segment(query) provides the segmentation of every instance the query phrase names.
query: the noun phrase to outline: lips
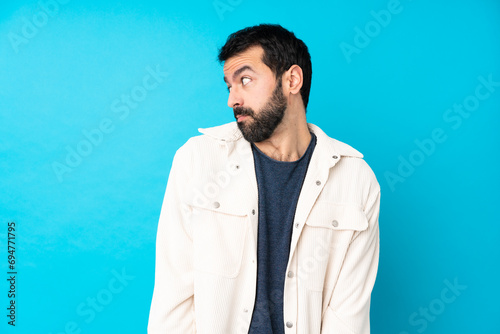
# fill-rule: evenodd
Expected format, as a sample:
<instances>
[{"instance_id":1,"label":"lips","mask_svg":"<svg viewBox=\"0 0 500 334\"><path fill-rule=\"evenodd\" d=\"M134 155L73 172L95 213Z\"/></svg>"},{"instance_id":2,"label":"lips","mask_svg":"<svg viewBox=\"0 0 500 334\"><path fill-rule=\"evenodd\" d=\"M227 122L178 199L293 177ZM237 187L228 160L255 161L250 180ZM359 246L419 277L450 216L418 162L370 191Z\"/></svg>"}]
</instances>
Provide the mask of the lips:
<instances>
[{"instance_id":1,"label":"lips","mask_svg":"<svg viewBox=\"0 0 500 334\"><path fill-rule=\"evenodd\" d=\"M238 120L236 121L241 122L246 118L252 116L253 116L253 112L250 108L236 107L234 109L233 107L234 117Z\"/></svg>"},{"instance_id":2,"label":"lips","mask_svg":"<svg viewBox=\"0 0 500 334\"><path fill-rule=\"evenodd\" d=\"M236 117L238 122L240 122L247 118L249 116L245 115L239 115L237 116Z\"/></svg>"}]
</instances>

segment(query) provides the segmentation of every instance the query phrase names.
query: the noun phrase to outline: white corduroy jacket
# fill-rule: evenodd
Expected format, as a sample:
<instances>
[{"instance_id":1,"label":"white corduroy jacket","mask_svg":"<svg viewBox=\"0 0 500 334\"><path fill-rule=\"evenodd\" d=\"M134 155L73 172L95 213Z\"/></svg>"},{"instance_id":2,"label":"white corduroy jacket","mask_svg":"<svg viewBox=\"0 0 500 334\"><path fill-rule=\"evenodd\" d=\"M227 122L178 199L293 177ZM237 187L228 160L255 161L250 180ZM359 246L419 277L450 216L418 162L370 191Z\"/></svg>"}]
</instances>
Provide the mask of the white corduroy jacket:
<instances>
[{"instance_id":1,"label":"white corduroy jacket","mask_svg":"<svg viewBox=\"0 0 500 334\"><path fill-rule=\"evenodd\" d=\"M257 266L258 193L251 146L243 137L235 121L221 126L198 130L204 134L190 139L175 154L162 206L157 233L155 282L148 327L148 334L233 334L248 333L256 292ZM379 228L380 186L372 170L364 160L362 154L350 146L327 136L318 126L308 124L310 130L316 134L317 140L297 204L284 289L284 308L285 334L368 334L370 330L369 316L370 298L377 272L379 253Z\"/></svg>"}]
</instances>

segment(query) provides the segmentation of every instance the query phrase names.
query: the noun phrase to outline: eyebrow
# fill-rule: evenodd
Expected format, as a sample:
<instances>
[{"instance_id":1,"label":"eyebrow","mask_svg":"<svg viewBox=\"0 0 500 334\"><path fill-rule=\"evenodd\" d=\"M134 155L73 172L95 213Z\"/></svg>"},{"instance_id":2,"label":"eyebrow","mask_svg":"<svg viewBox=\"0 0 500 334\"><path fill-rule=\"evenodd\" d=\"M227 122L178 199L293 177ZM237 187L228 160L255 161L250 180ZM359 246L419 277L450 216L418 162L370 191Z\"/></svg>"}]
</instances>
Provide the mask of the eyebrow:
<instances>
[{"instance_id":1,"label":"eyebrow","mask_svg":"<svg viewBox=\"0 0 500 334\"><path fill-rule=\"evenodd\" d=\"M244 71L247 70L251 71L255 73L257 73L248 65L244 65L233 73L232 78L234 81L236 77ZM225 83L228 83L226 76L225 75L223 79Z\"/></svg>"}]
</instances>

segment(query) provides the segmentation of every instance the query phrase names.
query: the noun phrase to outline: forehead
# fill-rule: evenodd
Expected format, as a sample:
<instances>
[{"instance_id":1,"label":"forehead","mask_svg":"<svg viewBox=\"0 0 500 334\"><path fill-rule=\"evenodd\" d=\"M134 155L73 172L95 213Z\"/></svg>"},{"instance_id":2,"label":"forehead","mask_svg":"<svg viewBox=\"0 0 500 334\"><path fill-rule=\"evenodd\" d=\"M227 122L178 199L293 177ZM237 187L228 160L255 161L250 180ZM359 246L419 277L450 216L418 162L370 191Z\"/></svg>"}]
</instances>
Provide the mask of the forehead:
<instances>
[{"instance_id":1,"label":"forehead","mask_svg":"<svg viewBox=\"0 0 500 334\"><path fill-rule=\"evenodd\" d=\"M224 79L230 80L233 73L244 66L248 66L256 72L263 71L266 66L262 61L262 57L264 52L263 48L260 46L252 46L243 52L232 57L226 60L223 67L224 75Z\"/></svg>"}]
</instances>

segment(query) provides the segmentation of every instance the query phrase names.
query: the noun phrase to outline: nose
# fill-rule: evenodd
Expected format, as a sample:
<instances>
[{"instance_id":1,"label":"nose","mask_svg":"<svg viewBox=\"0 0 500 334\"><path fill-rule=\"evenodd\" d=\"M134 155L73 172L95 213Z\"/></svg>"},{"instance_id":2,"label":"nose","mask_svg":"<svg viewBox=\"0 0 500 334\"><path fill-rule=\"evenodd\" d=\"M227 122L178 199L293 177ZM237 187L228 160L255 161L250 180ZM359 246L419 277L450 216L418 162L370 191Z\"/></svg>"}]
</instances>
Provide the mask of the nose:
<instances>
[{"instance_id":1,"label":"nose","mask_svg":"<svg viewBox=\"0 0 500 334\"><path fill-rule=\"evenodd\" d=\"M228 107L233 108L237 106L242 106L243 104L243 100L241 96L235 87L231 87L231 88L228 99Z\"/></svg>"}]
</instances>

